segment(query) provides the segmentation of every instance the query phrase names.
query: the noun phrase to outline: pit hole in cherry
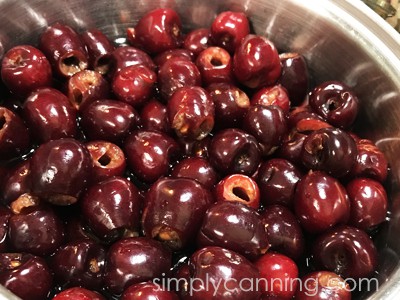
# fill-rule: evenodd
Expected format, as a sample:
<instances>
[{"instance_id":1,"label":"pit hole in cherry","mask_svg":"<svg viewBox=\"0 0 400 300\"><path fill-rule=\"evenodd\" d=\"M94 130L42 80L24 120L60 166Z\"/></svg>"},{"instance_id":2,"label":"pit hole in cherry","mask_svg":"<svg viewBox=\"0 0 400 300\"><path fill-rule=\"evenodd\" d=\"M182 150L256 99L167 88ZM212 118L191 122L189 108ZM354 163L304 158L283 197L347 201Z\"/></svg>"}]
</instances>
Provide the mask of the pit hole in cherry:
<instances>
[{"instance_id":1,"label":"pit hole in cherry","mask_svg":"<svg viewBox=\"0 0 400 300\"><path fill-rule=\"evenodd\" d=\"M110 57L108 56L102 56L97 60L97 64L96 65L95 70L101 74L105 74L108 72L110 65Z\"/></svg>"},{"instance_id":2,"label":"pit hole in cherry","mask_svg":"<svg viewBox=\"0 0 400 300\"><path fill-rule=\"evenodd\" d=\"M234 187L232 190L233 194L238 197L246 201L250 201L250 199L248 195L245 190L241 187Z\"/></svg>"},{"instance_id":3,"label":"pit hole in cherry","mask_svg":"<svg viewBox=\"0 0 400 300\"><path fill-rule=\"evenodd\" d=\"M78 58L74 56L69 56L71 57L66 57L68 58L63 59L63 64L68 67L79 67L80 62Z\"/></svg>"},{"instance_id":4,"label":"pit hole in cherry","mask_svg":"<svg viewBox=\"0 0 400 300\"><path fill-rule=\"evenodd\" d=\"M213 57L210 62L213 66L218 67L224 65L220 59L218 58Z\"/></svg>"},{"instance_id":5,"label":"pit hole in cherry","mask_svg":"<svg viewBox=\"0 0 400 300\"><path fill-rule=\"evenodd\" d=\"M83 96L81 91L78 89L74 89L73 92L73 96L76 104L80 105L81 104L83 100Z\"/></svg>"},{"instance_id":6,"label":"pit hole in cherry","mask_svg":"<svg viewBox=\"0 0 400 300\"><path fill-rule=\"evenodd\" d=\"M111 160L110 156L106 153L102 155L98 160L98 161L101 165L105 167L106 166L111 162Z\"/></svg>"},{"instance_id":7,"label":"pit hole in cherry","mask_svg":"<svg viewBox=\"0 0 400 300\"><path fill-rule=\"evenodd\" d=\"M4 115L0 117L0 130L4 128L2 127L4 127L6 123L6 119Z\"/></svg>"}]
</instances>

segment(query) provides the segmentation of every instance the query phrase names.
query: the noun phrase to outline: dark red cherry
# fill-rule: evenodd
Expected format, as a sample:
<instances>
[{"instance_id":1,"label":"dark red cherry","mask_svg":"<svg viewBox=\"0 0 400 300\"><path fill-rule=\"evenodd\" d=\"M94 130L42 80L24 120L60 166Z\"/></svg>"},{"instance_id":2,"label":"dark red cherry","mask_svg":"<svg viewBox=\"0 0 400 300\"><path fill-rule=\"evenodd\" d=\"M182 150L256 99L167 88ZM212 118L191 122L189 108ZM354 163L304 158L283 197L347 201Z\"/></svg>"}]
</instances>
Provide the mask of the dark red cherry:
<instances>
[{"instance_id":1,"label":"dark red cherry","mask_svg":"<svg viewBox=\"0 0 400 300\"><path fill-rule=\"evenodd\" d=\"M281 74L281 65L278 53L273 43L265 37L254 35L248 35L243 39L241 40L240 44L236 49L233 60L233 69L236 79L241 83L250 88L254 89L273 84L277 81Z\"/></svg>"},{"instance_id":2,"label":"dark red cherry","mask_svg":"<svg viewBox=\"0 0 400 300\"><path fill-rule=\"evenodd\" d=\"M66 205L71 204L76 202L79 195L84 189L90 179L93 163L89 152L85 146L76 140L72 139L61 139L51 141L41 145L34 153L31 159L31 170L32 192L42 197L53 204Z\"/></svg>"},{"instance_id":3,"label":"dark red cherry","mask_svg":"<svg viewBox=\"0 0 400 300\"><path fill-rule=\"evenodd\" d=\"M56 89L50 88L40 88L31 93L24 103L23 108L23 112L25 120L38 141L42 143L52 140L69 137L73 137L77 134L76 109L71 104L66 96Z\"/></svg>"},{"instance_id":4,"label":"dark red cherry","mask_svg":"<svg viewBox=\"0 0 400 300\"><path fill-rule=\"evenodd\" d=\"M1 66L1 77L3 82L12 93L24 97L37 88L51 86L52 82L52 73L50 63L42 52L38 49L29 45L18 45L7 51L4 55Z\"/></svg>"},{"instance_id":5,"label":"dark red cherry","mask_svg":"<svg viewBox=\"0 0 400 300\"><path fill-rule=\"evenodd\" d=\"M57 294L52 300L73 300L71 299L78 300L105 300L105 298L97 292L89 290L84 288L78 287L73 287L68 289L67 289Z\"/></svg>"},{"instance_id":6,"label":"dark red cherry","mask_svg":"<svg viewBox=\"0 0 400 300\"><path fill-rule=\"evenodd\" d=\"M262 88L253 95L251 99L251 104L254 105L259 104L264 106L275 105L280 107L286 114L289 113L290 106L291 104L289 96L285 88L282 85L278 84L273 86Z\"/></svg>"},{"instance_id":7,"label":"dark red cherry","mask_svg":"<svg viewBox=\"0 0 400 300\"><path fill-rule=\"evenodd\" d=\"M335 81L328 81L316 86L309 96L309 103L313 110L325 118L328 122L337 127L344 128L349 128L354 122L358 112L359 100L350 87L341 82Z\"/></svg>"},{"instance_id":8,"label":"dark red cherry","mask_svg":"<svg viewBox=\"0 0 400 300\"><path fill-rule=\"evenodd\" d=\"M142 108L140 113L140 117L141 125L144 130L154 130L163 132L167 133L171 132L171 130L168 118L167 107L163 104L155 99L152 99L145 104Z\"/></svg>"},{"instance_id":9,"label":"dark red cherry","mask_svg":"<svg viewBox=\"0 0 400 300\"><path fill-rule=\"evenodd\" d=\"M286 135L283 139L282 145L277 149L277 153L279 157L283 158L291 162L292 163L298 164L301 160L301 155L304 141L307 136L307 134L299 132L297 130L293 130L286 134Z\"/></svg>"},{"instance_id":10,"label":"dark red cherry","mask_svg":"<svg viewBox=\"0 0 400 300\"><path fill-rule=\"evenodd\" d=\"M216 17L211 25L210 30L210 35L212 43L218 46L226 49L229 53L234 53L236 48L237 48L244 37L250 33L250 28L248 20L246 15L241 12L226 11L221 13Z\"/></svg>"},{"instance_id":11,"label":"dark red cherry","mask_svg":"<svg viewBox=\"0 0 400 300\"><path fill-rule=\"evenodd\" d=\"M1 200L4 205L8 205L17 199L23 194L31 192L31 184L29 176L30 172L30 162L31 161L27 160L20 163L13 168L7 171L7 175L3 181L2 186L2 195Z\"/></svg>"},{"instance_id":12,"label":"dark red cherry","mask_svg":"<svg viewBox=\"0 0 400 300\"><path fill-rule=\"evenodd\" d=\"M233 81L232 66L231 57L229 53L222 48L218 47L209 47L201 52L197 57L196 64L201 74L203 83L205 86L209 85L213 83L218 83L225 82L229 83Z\"/></svg>"},{"instance_id":13,"label":"dark red cherry","mask_svg":"<svg viewBox=\"0 0 400 300\"><path fill-rule=\"evenodd\" d=\"M193 53L196 58L199 54L199 53L206 49L208 46L209 48L210 40L209 42L210 36L210 30L207 28L199 28L191 31L186 35L184 40L183 47Z\"/></svg>"},{"instance_id":14,"label":"dark red cherry","mask_svg":"<svg viewBox=\"0 0 400 300\"><path fill-rule=\"evenodd\" d=\"M128 40L135 46L137 46L143 49L150 54L157 54L170 49L178 48L181 43L181 23L180 18L174 10L170 9L164 9L160 8L151 11L141 17L133 31L132 29L128 30Z\"/></svg>"},{"instance_id":15,"label":"dark red cherry","mask_svg":"<svg viewBox=\"0 0 400 300\"><path fill-rule=\"evenodd\" d=\"M162 287L158 284L150 282L144 282L139 284L131 285L126 289L121 297L121 300L179 300L179 297L174 292L162 289Z\"/></svg>"},{"instance_id":16,"label":"dark red cherry","mask_svg":"<svg viewBox=\"0 0 400 300\"><path fill-rule=\"evenodd\" d=\"M183 49L177 48L179 49L173 49L165 51L159 54L155 57L154 57L153 61L157 67L158 68L159 68L166 62L171 59L178 58L185 60L192 61L193 61L194 57L193 53L189 50Z\"/></svg>"},{"instance_id":17,"label":"dark red cherry","mask_svg":"<svg viewBox=\"0 0 400 300\"><path fill-rule=\"evenodd\" d=\"M206 211L214 201L213 197L209 191L199 183L192 179L186 178L162 178L152 185L145 197L145 205L142 216L142 227L146 236L154 238L162 242L174 250L180 250L193 243Z\"/></svg>"},{"instance_id":18,"label":"dark red cherry","mask_svg":"<svg viewBox=\"0 0 400 300\"><path fill-rule=\"evenodd\" d=\"M104 280L105 285L109 291L115 294L120 294L130 285L151 280L160 277L164 274L168 274L171 266L171 254L159 241L144 237L138 237L136 238L128 238L119 240L111 246L107 253Z\"/></svg>"},{"instance_id":19,"label":"dark red cherry","mask_svg":"<svg viewBox=\"0 0 400 300\"><path fill-rule=\"evenodd\" d=\"M7 252L8 248L8 242L7 238L8 234L9 220L12 214L12 212L7 208L3 206L0 206L0 253L4 253Z\"/></svg>"},{"instance_id":20,"label":"dark red cherry","mask_svg":"<svg viewBox=\"0 0 400 300\"><path fill-rule=\"evenodd\" d=\"M80 200L81 208L81 212L85 221L97 236L106 241L113 241L123 236L137 236L139 232L140 212L142 199L137 188L129 181L122 177L111 177L89 187Z\"/></svg>"},{"instance_id":21,"label":"dark red cherry","mask_svg":"<svg viewBox=\"0 0 400 300\"><path fill-rule=\"evenodd\" d=\"M330 176L323 172L317 171L310 172L301 179L296 186L294 202L295 213L302 226L307 232L314 233L322 232L338 224L344 224L348 221L350 213L350 202L345 189L338 180Z\"/></svg>"},{"instance_id":22,"label":"dark red cherry","mask_svg":"<svg viewBox=\"0 0 400 300\"><path fill-rule=\"evenodd\" d=\"M214 124L214 114L215 116L214 104L211 97L205 90L200 87L183 87L176 91L169 100L167 106L168 119L171 127L179 137L189 140L200 140L207 136L213 128Z\"/></svg>"},{"instance_id":23,"label":"dark red cherry","mask_svg":"<svg viewBox=\"0 0 400 300\"><path fill-rule=\"evenodd\" d=\"M313 251L314 259L317 265L324 269L334 272L346 278L351 278L355 279L362 278L367 278L372 275L377 266L378 253L370 237L363 231L354 227L346 226L339 226L323 234L314 242Z\"/></svg>"},{"instance_id":24,"label":"dark red cherry","mask_svg":"<svg viewBox=\"0 0 400 300\"><path fill-rule=\"evenodd\" d=\"M208 246L219 246L236 252L250 259L254 259L265 253L269 247L265 226L256 210L242 203L230 201L219 201L210 207L204 217L202 226L197 237L197 244L200 248Z\"/></svg>"}]
</instances>

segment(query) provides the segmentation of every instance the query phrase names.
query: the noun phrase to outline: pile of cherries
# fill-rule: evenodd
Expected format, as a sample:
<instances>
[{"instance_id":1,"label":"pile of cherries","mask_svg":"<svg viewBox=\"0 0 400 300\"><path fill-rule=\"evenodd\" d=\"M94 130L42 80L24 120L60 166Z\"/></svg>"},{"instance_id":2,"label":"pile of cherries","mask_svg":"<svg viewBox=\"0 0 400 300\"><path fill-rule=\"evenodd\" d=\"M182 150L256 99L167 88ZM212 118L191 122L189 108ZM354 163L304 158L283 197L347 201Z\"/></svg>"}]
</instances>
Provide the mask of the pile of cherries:
<instances>
[{"instance_id":1,"label":"pile of cherries","mask_svg":"<svg viewBox=\"0 0 400 300\"><path fill-rule=\"evenodd\" d=\"M361 104L352 89L339 81L328 81L311 88L305 58L299 53L279 53L273 43L264 36L252 34L245 13L228 11L220 13L208 28L196 29L183 35L180 17L172 9L156 9L143 16L134 28L127 28L127 45L114 45L100 30L92 29L79 34L70 27L59 23L51 25L42 33L37 47L26 45L15 46L4 55L1 67L3 101L0 111L1 204L0 211L0 283L24 300L107 299L135 300L216 299L258 300L275 299L351 299L351 287L345 279L369 278L377 268L377 251L369 235L386 219L388 200L383 184L387 176L388 163L383 153L369 140L361 138L350 132ZM164 284L170 278L181 279L174 287ZM249 289L250 280L263 283Z\"/></svg>"}]
</instances>

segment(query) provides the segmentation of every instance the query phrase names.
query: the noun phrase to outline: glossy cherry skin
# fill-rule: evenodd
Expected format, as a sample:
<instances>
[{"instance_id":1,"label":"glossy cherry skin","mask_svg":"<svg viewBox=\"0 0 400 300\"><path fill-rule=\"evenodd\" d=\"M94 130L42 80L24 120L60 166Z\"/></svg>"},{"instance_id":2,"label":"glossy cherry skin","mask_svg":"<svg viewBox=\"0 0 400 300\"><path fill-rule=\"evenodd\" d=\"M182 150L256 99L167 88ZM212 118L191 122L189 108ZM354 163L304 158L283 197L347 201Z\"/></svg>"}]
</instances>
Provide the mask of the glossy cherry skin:
<instances>
[{"instance_id":1,"label":"glossy cherry skin","mask_svg":"<svg viewBox=\"0 0 400 300\"><path fill-rule=\"evenodd\" d=\"M301 160L301 154L303 146L304 141L307 136L306 134L299 132L296 130L291 130L284 138L282 144L277 150L277 152L278 156L287 160L293 163L299 164Z\"/></svg>"},{"instance_id":2,"label":"glossy cherry skin","mask_svg":"<svg viewBox=\"0 0 400 300\"><path fill-rule=\"evenodd\" d=\"M112 43L104 33L97 29L89 29L81 34L81 38L87 49L88 57L89 68L103 75L109 71L110 65L111 54L114 50L115 47Z\"/></svg>"},{"instance_id":3,"label":"glossy cherry skin","mask_svg":"<svg viewBox=\"0 0 400 300\"><path fill-rule=\"evenodd\" d=\"M236 79L241 83L250 88L260 88L275 83L281 74L281 65L278 53L274 45L271 41L264 37L250 34L245 37L240 43L240 44L236 49L233 60L233 69Z\"/></svg>"},{"instance_id":4,"label":"glossy cherry skin","mask_svg":"<svg viewBox=\"0 0 400 300\"><path fill-rule=\"evenodd\" d=\"M286 53L282 53L279 55L281 63L282 68L281 75L278 81L286 90L293 106L299 105L305 100L307 93L309 85L309 76L307 64L305 58L301 54L293 52Z\"/></svg>"},{"instance_id":5,"label":"glossy cherry skin","mask_svg":"<svg viewBox=\"0 0 400 300\"><path fill-rule=\"evenodd\" d=\"M114 93L118 99L127 103L131 105L136 108L144 104L153 94L155 88L155 84L157 80L157 76L152 70L147 67L143 65L136 65L123 68L119 72L115 74L112 84L112 89Z\"/></svg>"},{"instance_id":6,"label":"glossy cherry skin","mask_svg":"<svg viewBox=\"0 0 400 300\"><path fill-rule=\"evenodd\" d=\"M309 134L313 131L318 130L324 128L333 127L328 123L320 116L314 112L313 112L309 105L301 107L297 107L290 111L288 120L289 124L289 127L303 133Z\"/></svg>"},{"instance_id":7,"label":"glossy cherry skin","mask_svg":"<svg viewBox=\"0 0 400 300\"><path fill-rule=\"evenodd\" d=\"M328 81L316 86L309 96L309 103L313 110L325 118L328 122L337 127L344 128L349 128L353 123L358 113L359 101L357 97L351 89L344 83L336 81Z\"/></svg>"},{"instance_id":8,"label":"glossy cherry skin","mask_svg":"<svg viewBox=\"0 0 400 300\"><path fill-rule=\"evenodd\" d=\"M349 223L358 228L365 230L372 229L381 223L385 221L388 207L388 201L386 192L383 186L379 182L372 179L364 178L356 178L347 184L346 188L351 204L351 210Z\"/></svg>"},{"instance_id":9,"label":"glossy cherry skin","mask_svg":"<svg viewBox=\"0 0 400 300\"><path fill-rule=\"evenodd\" d=\"M219 201L209 208L205 216L197 238L197 244L200 248L208 246L219 246L236 252L250 259L254 259L265 253L269 247L265 227L260 216L256 210L242 203L230 201Z\"/></svg>"},{"instance_id":10,"label":"glossy cherry skin","mask_svg":"<svg viewBox=\"0 0 400 300\"><path fill-rule=\"evenodd\" d=\"M204 50L208 47L211 42L209 41L210 37L210 30L207 28L199 28L191 31L186 35L183 43L183 47L188 50L192 52L196 58L203 50Z\"/></svg>"},{"instance_id":11,"label":"glossy cherry skin","mask_svg":"<svg viewBox=\"0 0 400 300\"><path fill-rule=\"evenodd\" d=\"M169 166L180 154L180 150L179 146L174 139L163 133L155 131L138 130L129 135L125 141L124 150L130 170L141 180L150 183L155 181L162 176L167 175L169 171Z\"/></svg>"},{"instance_id":12,"label":"glossy cherry skin","mask_svg":"<svg viewBox=\"0 0 400 300\"><path fill-rule=\"evenodd\" d=\"M267 231L267 236L270 246L270 250L279 252L295 260L296 260L304 253L304 238L302 230L294 214L286 207L279 205L270 205L272 206L267 206L261 215Z\"/></svg>"},{"instance_id":13,"label":"glossy cherry skin","mask_svg":"<svg viewBox=\"0 0 400 300\"><path fill-rule=\"evenodd\" d=\"M174 93L167 103L167 111L170 124L171 127L179 137L189 140L201 140L209 134L213 128L214 124L214 114L215 116L214 104L208 92L200 87L182 87Z\"/></svg>"},{"instance_id":14,"label":"glossy cherry skin","mask_svg":"<svg viewBox=\"0 0 400 300\"><path fill-rule=\"evenodd\" d=\"M152 185L145 197L145 205L142 216L142 227L146 236L159 240L173 250L180 250L193 243L197 233L200 228L202 220L207 210L214 201L213 197L209 191L199 183L192 179L186 178L162 178Z\"/></svg>"},{"instance_id":15,"label":"glossy cherry skin","mask_svg":"<svg viewBox=\"0 0 400 300\"><path fill-rule=\"evenodd\" d=\"M244 257L232 251L218 247L213 246L200 249L191 256L189 262L189 280L193 280L193 284L188 286L180 291L181 299L186 300L218 299L225 300L237 300L241 299L256 300L260 298L260 292L251 288L251 281L255 281L259 274L257 268ZM219 286L210 282L222 282ZM207 288L206 283L209 283ZM241 286L238 285L242 282Z\"/></svg>"},{"instance_id":16,"label":"glossy cherry skin","mask_svg":"<svg viewBox=\"0 0 400 300\"><path fill-rule=\"evenodd\" d=\"M65 239L66 243L74 242L82 240L89 240L93 241L97 243L101 243L100 239L94 235L94 234L87 225L85 221L79 216L70 216L66 221L65 230L66 236L65 234Z\"/></svg>"},{"instance_id":17,"label":"glossy cherry skin","mask_svg":"<svg viewBox=\"0 0 400 300\"><path fill-rule=\"evenodd\" d=\"M76 110L83 110L86 106L95 101L101 99L105 99L109 97L110 92L110 88L109 84L103 76L99 73L95 71L89 70L84 70L74 74L74 75L70 77L68 81L67 94L69 100Z\"/></svg>"},{"instance_id":18,"label":"glossy cherry skin","mask_svg":"<svg viewBox=\"0 0 400 300\"><path fill-rule=\"evenodd\" d=\"M296 184L301 179L303 175L300 169L286 159L275 158L264 162L260 166L258 170L257 183L260 190L260 200L265 205L279 204L291 208L293 207L293 202Z\"/></svg>"},{"instance_id":19,"label":"glossy cherry skin","mask_svg":"<svg viewBox=\"0 0 400 300\"><path fill-rule=\"evenodd\" d=\"M211 25L210 30L210 37L213 44L217 46L221 47L225 49L230 53L234 53L236 48L239 46L242 39L250 33L250 28L248 20L246 15L241 12L226 11L221 13L216 17Z\"/></svg>"},{"instance_id":20,"label":"glossy cherry skin","mask_svg":"<svg viewBox=\"0 0 400 300\"><path fill-rule=\"evenodd\" d=\"M191 51L184 49L179 48L177 49L173 49L165 51L157 55L157 56L153 58L153 61L156 65L158 69L166 62L171 59L178 58L185 60L192 61L193 61L194 57L193 53Z\"/></svg>"},{"instance_id":21,"label":"glossy cherry skin","mask_svg":"<svg viewBox=\"0 0 400 300\"><path fill-rule=\"evenodd\" d=\"M241 90L237 87L231 84L227 83L219 83L215 84L212 84L206 88L213 100L215 109L215 115L218 116L215 120L215 126L217 129L235 127L240 127L243 119L247 111L250 106L250 100L246 93Z\"/></svg>"},{"instance_id":22,"label":"glossy cherry skin","mask_svg":"<svg viewBox=\"0 0 400 300\"><path fill-rule=\"evenodd\" d=\"M264 106L275 105L280 107L286 114L289 113L290 106L291 104L290 99L288 93L282 85L278 84L276 85L259 89L251 98L251 104L254 105L259 104Z\"/></svg>"},{"instance_id":23,"label":"glossy cherry skin","mask_svg":"<svg viewBox=\"0 0 400 300\"><path fill-rule=\"evenodd\" d=\"M12 292L23 300L42 300L46 298L52 287L52 276L50 268L47 265L44 259L31 254L17 253L0 253L0 284Z\"/></svg>"},{"instance_id":24,"label":"glossy cherry skin","mask_svg":"<svg viewBox=\"0 0 400 300\"><path fill-rule=\"evenodd\" d=\"M175 165L171 173L171 176L176 178L181 177L194 179L195 180L202 184L205 188L209 189L213 188L216 183L218 179L218 175L214 169L211 165L208 160L200 157L189 157L184 159Z\"/></svg>"},{"instance_id":25,"label":"glossy cherry skin","mask_svg":"<svg viewBox=\"0 0 400 300\"><path fill-rule=\"evenodd\" d=\"M85 146L76 140L72 139L61 139L48 142L40 146L34 153L31 159L31 170L32 192L42 197L53 204L64 205L75 203L79 195L84 189L88 183L93 165L91 157L89 152Z\"/></svg>"},{"instance_id":26,"label":"glossy cherry skin","mask_svg":"<svg viewBox=\"0 0 400 300\"><path fill-rule=\"evenodd\" d=\"M233 174L224 178L216 185L214 190L214 194L216 201L229 201L238 202L253 208L257 210L259 208L260 200L260 194L258 186L256 182L251 178L245 175L239 174Z\"/></svg>"},{"instance_id":27,"label":"glossy cherry skin","mask_svg":"<svg viewBox=\"0 0 400 300\"><path fill-rule=\"evenodd\" d=\"M94 102L87 106L87 107L81 114L81 125L85 134L89 140L106 140L117 144L121 144L122 140L132 131L137 128L139 121L139 117L137 112L130 104L115 100L102 99Z\"/></svg>"},{"instance_id":28,"label":"glossy cherry skin","mask_svg":"<svg viewBox=\"0 0 400 300\"><path fill-rule=\"evenodd\" d=\"M350 203L345 188L341 185L339 181L323 172L317 171L310 172L301 179L296 186L294 203L295 213L303 228L310 233L320 233L332 227L337 224L344 224L348 221L350 213Z\"/></svg>"},{"instance_id":29,"label":"glossy cherry skin","mask_svg":"<svg viewBox=\"0 0 400 300\"><path fill-rule=\"evenodd\" d=\"M268 252L256 260L255 264L260 273L260 277L262 280L260 283L260 288L264 295L274 296L280 299L292 299L296 291L298 282L296 280L298 277L298 269L296 263L290 258L281 254L272 252Z\"/></svg>"},{"instance_id":30,"label":"glossy cherry skin","mask_svg":"<svg viewBox=\"0 0 400 300\"><path fill-rule=\"evenodd\" d=\"M314 243L313 252L315 263L322 268L336 273L346 278L351 278L355 279L362 278L367 278L372 275L377 266L378 260L378 255L377 250L369 236L363 231L354 227L348 226L339 226L322 234Z\"/></svg>"},{"instance_id":31,"label":"glossy cherry skin","mask_svg":"<svg viewBox=\"0 0 400 300\"><path fill-rule=\"evenodd\" d=\"M52 140L69 137L73 137L77 134L76 109L71 104L66 96L56 89L50 88L40 88L31 93L24 103L23 108L23 114L26 122L38 141L42 143Z\"/></svg>"},{"instance_id":32,"label":"glossy cherry skin","mask_svg":"<svg viewBox=\"0 0 400 300\"><path fill-rule=\"evenodd\" d=\"M97 292L93 291L80 287L72 287L61 292L55 296L52 300L99 300L105 300L105 298Z\"/></svg>"},{"instance_id":33,"label":"glossy cherry skin","mask_svg":"<svg viewBox=\"0 0 400 300\"><path fill-rule=\"evenodd\" d=\"M353 138L348 134L340 129L332 128L323 128L311 133L304 141L301 154L301 161L307 168L315 170L321 170L326 172L335 177L342 177L350 172L356 161L357 155L357 147Z\"/></svg>"},{"instance_id":34,"label":"glossy cherry skin","mask_svg":"<svg viewBox=\"0 0 400 300\"><path fill-rule=\"evenodd\" d=\"M335 273L327 271L318 271L306 275L301 278L301 284L298 288L295 297L296 300L322 300L326 299L345 300L351 300L351 289L347 282L341 277Z\"/></svg>"},{"instance_id":35,"label":"glossy cherry skin","mask_svg":"<svg viewBox=\"0 0 400 300\"><path fill-rule=\"evenodd\" d=\"M59 23L55 23L47 28L41 35L39 41L39 48L46 56L52 66L54 73L62 77L68 77L88 67L88 58L85 46L77 33L71 27Z\"/></svg>"},{"instance_id":36,"label":"glossy cherry skin","mask_svg":"<svg viewBox=\"0 0 400 300\"><path fill-rule=\"evenodd\" d=\"M121 300L179 300L179 297L174 292L163 290L159 284L148 282L141 283L130 286L126 289L121 297Z\"/></svg>"},{"instance_id":37,"label":"glossy cherry skin","mask_svg":"<svg viewBox=\"0 0 400 300\"><path fill-rule=\"evenodd\" d=\"M8 242L7 238L8 234L9 220L12 214L12 213L8 208L1 206L0 207L0 253L2 253L7 252L8 248Z\"/></svg>"},{"instance_id":38,"label":"glossy cherry skin","mask_svg":"<svg viewBox=\"0 0 400 300\"><path fill-rule=\"evenodd\" d=\"M193 62L177 57L169 60L164 63L160 68L158 72L158 85L160 92L161 96L165 102L169 100L169 99L179 88L187 86L201 86L201 75L196 65Z\"/></svg>"},{"instance_id":39,"label":"glossy cherry skin","mask_svg":"<svg viewBox=\"0 0 400 300\"><path fill-rule=\"evenodd\" d=\"M123 236L137 236L139 231L141 201L141 197L137 188L129 181L125 178L121 177L111 177L89 187L81 199L81 213L89 226L97 236L106 241L113 241Z\"/></svg>"},{"instance_id":40,"label":"glossy cherry skin","mask_svg":"<svg viewBox=\"0 0 400 300\"><path fill-rule=\"evenodd\" d=\"M51 86L52 82L52 73L50 63L42 52L38 49L29 45L18 45L7 51L4 55L1 66L1 77L3 82L12 93L23 97L27 95L36 88Z\"/></svg>"},{"instance_id":41,"label":"glossy cherry skin","mask_svg":"<svg viewBox=\"0 0 400 300\"><path fill-rule=\"evenodd\" d=\"M6 160L17 156L24 153L28 148L30 144L30 137L28 129L21 118L16 114L10 110L5 107L0 107L0 160Z\"/></svg>"},{"instance_id":42,"label":"glossy cherry skin","mask_svg":"<svg viewBox=\"0 0 400 300\"><path fill-rule=\"evenodd\" d=\"M140 18L134 30L128 30L128 40L134 45L145 50L148 54L157 54L170 49L178 48L181 43L181 20L177 13L171 9L165 9L159 8L149 12Z\"/></svg>"},{"instance_id":43,"label":"glossy cherry skin","mask_svg":"<svg viewBox=\"0 0 400 300\"><path fill-rule=\"evenodd\" d=\"M169 133L171 132L171 130L168 118L167 107L163 104L155 99L152 99L145 104L142 108L140 112L140 117L141 125L144 130L154 130Z\"/></svg>"},{"instance_id":44,"label":"glossy cherry skin","mask_svg":"<svg viewBox=\"0 0 400 300\"><path fill-rule=\"evenodd\" d=\"M121 148L114 144L109 142L103 141L92 141L85 144L91 156L93 163L92 175L91 182L98 182L106 179L113 176L121 176L124 174L126 167L126 161L125 156Z\"/></svg>"},{"instance_id":45,"label":"glossy cherry skin","mask_svg":"<svg viewBox=\"0 0 400 300\"><path fill-rule=\"evenodd\" d=\"M213 83L227 82L229 83L233 81L231 56L227 51L222 48L218 47L209 47L201 52L197 57L196 64L201 74L203 83L206 86Z\"/></svg>"},{"instance_id":46,"label":"glossy cherry skin","mask_svg":"<svg viewBox=\"0 0 400 300\"><path fill-rule=\"evenodd\" d=\"M210 161L216 170L220 172L224 175L231 173L237 173L244 174L249 176L253 174L256 170L260 161L261 157L260 149L256 140L253 136L239 129L224 129L226 130L219 131L212 139L209 150Z\"/></svg>"},{"instance_id":47,"label":"glossy cherry skin","mask_svg":"<svg viewBox=\"0 0 400 300\"><path fill-rule=\"evenodd\" d=\"M168 274L171 266L171 254L159 241L144 237L139 237L135 238L128 238L119 240L111 246L107 253L104 279L105 285L109 291L115 294L120 294L130 285L154 279L164 274Z\"/></svg>"},{"instance_id":48,"label":"glossy cherry skin","mask_svg":"<svg viewBox=\"0 0 400 300\"><path fill-rule=\"evenodd\" d=\"M68 286L79 286L91 289L98 290L102 288L102 278L104 270L106 252L103 247L91 240L79 240L65 244L57 250L50 260L50 265L54 273L54 279L65 287Z\"/></svg>"}]
</instances>

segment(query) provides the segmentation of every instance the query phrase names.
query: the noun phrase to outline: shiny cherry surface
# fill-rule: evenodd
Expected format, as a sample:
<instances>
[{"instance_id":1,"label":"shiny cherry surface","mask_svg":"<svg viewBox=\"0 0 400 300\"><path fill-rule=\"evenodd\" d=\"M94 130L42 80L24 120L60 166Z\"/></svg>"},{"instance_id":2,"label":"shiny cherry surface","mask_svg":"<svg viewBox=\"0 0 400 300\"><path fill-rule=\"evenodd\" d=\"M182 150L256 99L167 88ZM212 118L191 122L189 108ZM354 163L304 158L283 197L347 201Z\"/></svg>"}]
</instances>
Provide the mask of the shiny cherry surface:
<instances>
[{"instance_id":1,"label":"shiny cherry surface","mask_svg":"<svg viewBox=\"0 0 400 300\"><path fill-rule=\"evenodd\" d=\"M140 117L141 125L144 130L154 130L169 133L171 130L168 118L167 107L159 101L155 99L152 99L146 103L142 108L140 112Z\"/></svg>"},{"instance_id":2,"label":"shiny cherry surface","mask_svg":"<svg viewBox=\"0 0 400 300\"><path fill-rule=\"evenodd\" d=\"M57 294L52 300L105 300L105 298L97 292L89 290L84 288L78 287L74 287L67 289Z\"/></svg>"},{"instance_id":3,"label":"shiny cherry surface","mask_svg":"<svg viewBox=\"0 0 400 300\"><path fill-rule=\"evenodd\" d=\"M278 106L287 114L290 109L290 99L288 93L282 85L278 84L273 86L259 89L251 98L251 104L254 105L259 104L265 106L274 105Z\"/></svg>"},{"instance_id":4,"label":"shiny cherry surface","mask_svg":"<svg viewBox=\"0 0 400 300\"><path fill-rule=\"evenodd\" d=\"M175 293L171 291L163 290L159 284L149 282L147 283L141 283L129 286L124 292L120 300L179 300L179 297Z\"/></svg>"},{"instance_id":5,"label":"shiny cherry surface","mask_svg":"<svg viewBox=\"0 0 400 300\"><path fill-rule=\"evenodd\" d=\"M183 47L188 50L190 51L197 57L199 53L206 49L209 45L210 43L209 38L210 40L210 30L207 28L199 28L191 31L186 35L184 40Z\"/></svg>"}]
</instances>

